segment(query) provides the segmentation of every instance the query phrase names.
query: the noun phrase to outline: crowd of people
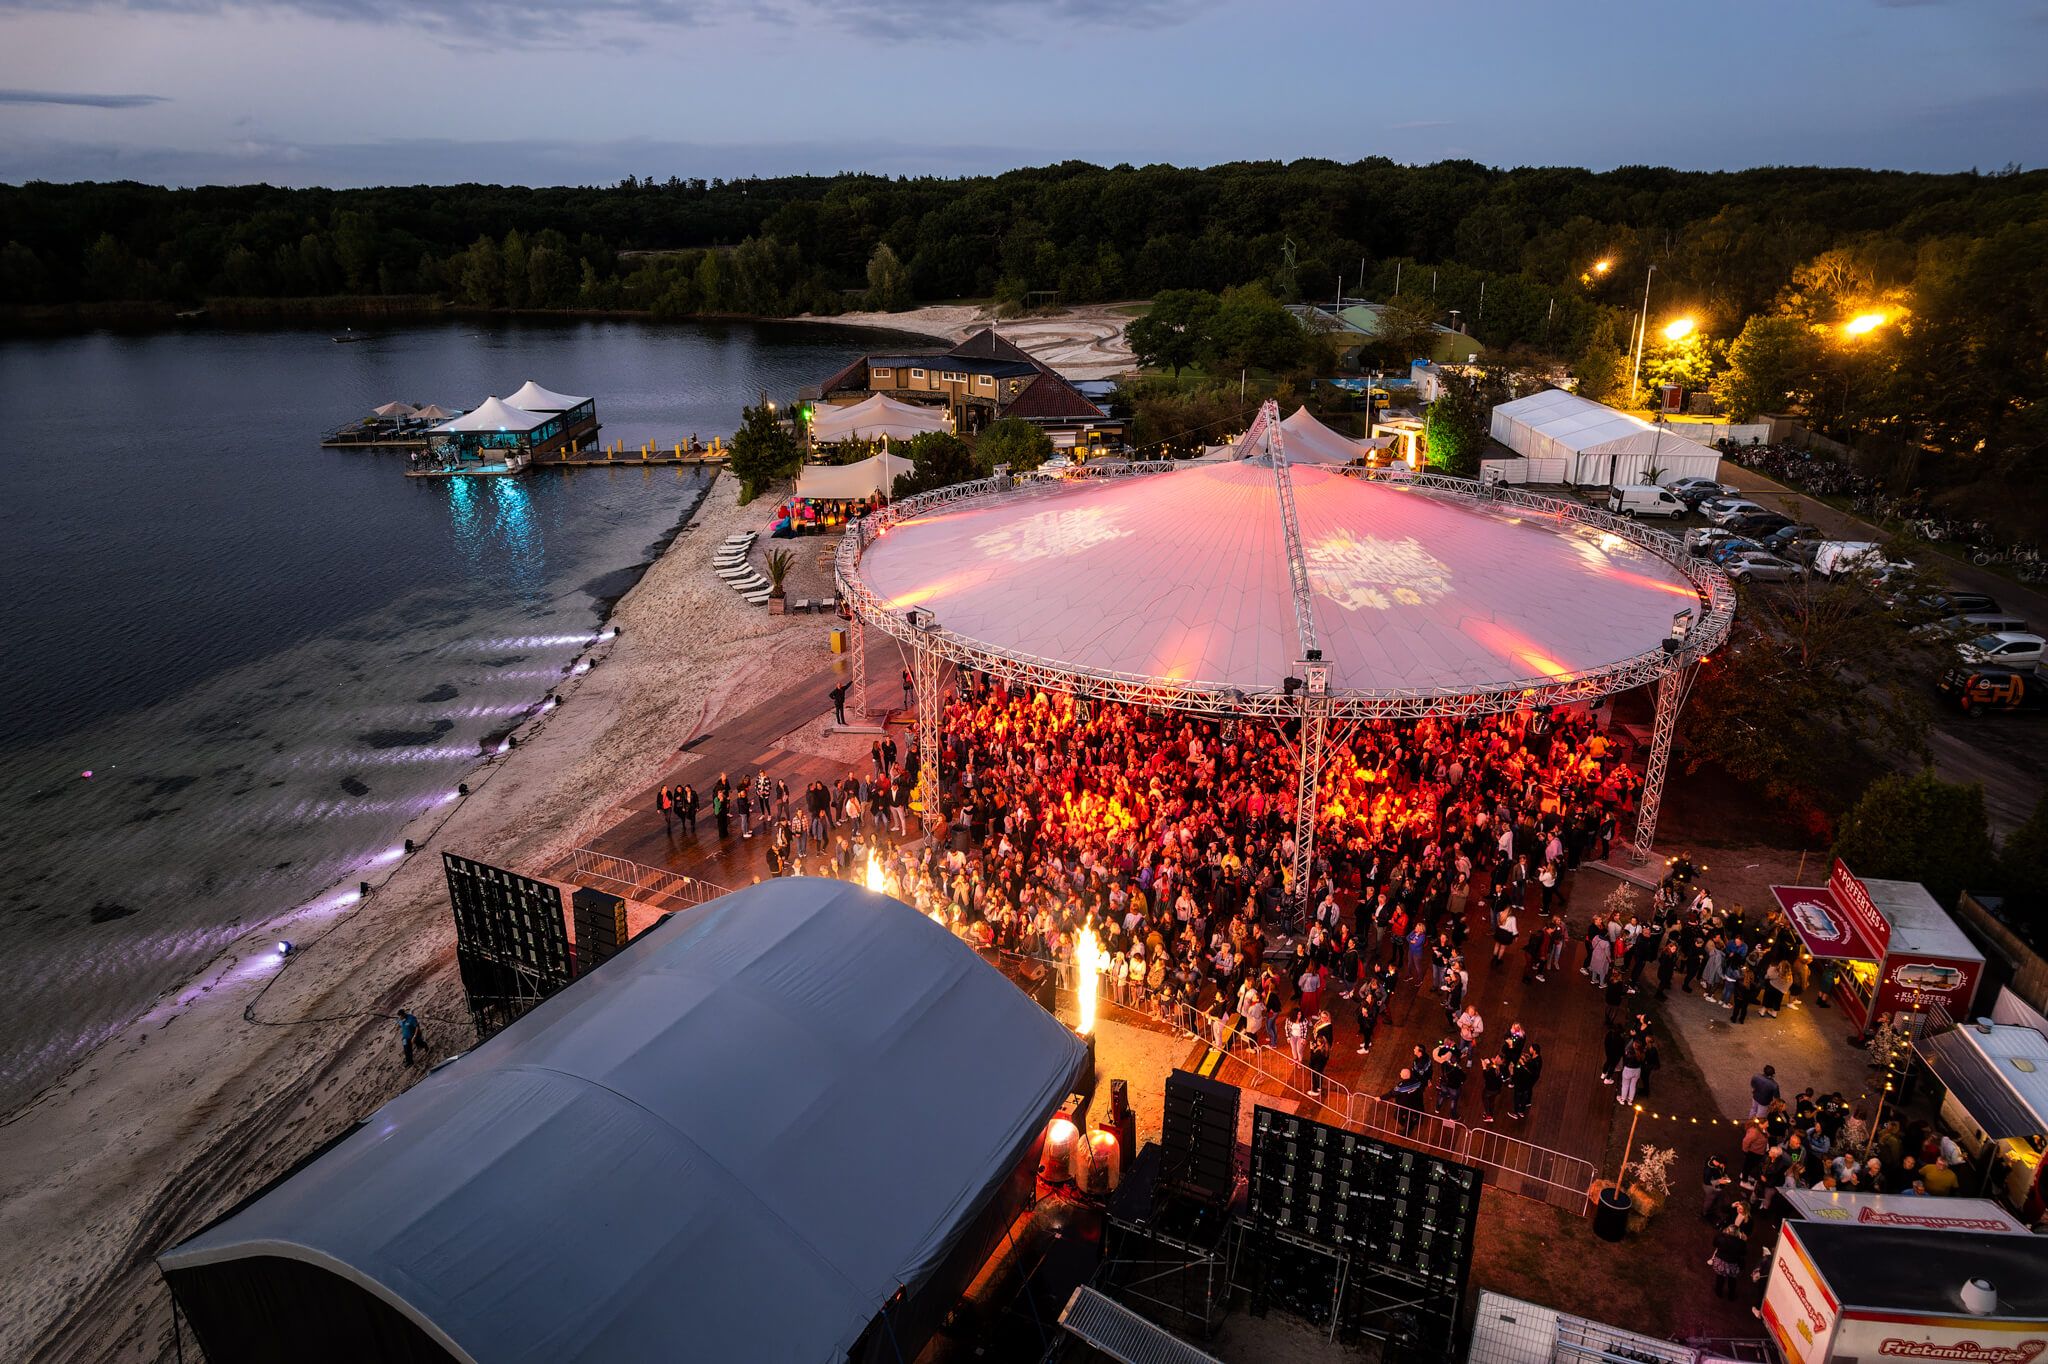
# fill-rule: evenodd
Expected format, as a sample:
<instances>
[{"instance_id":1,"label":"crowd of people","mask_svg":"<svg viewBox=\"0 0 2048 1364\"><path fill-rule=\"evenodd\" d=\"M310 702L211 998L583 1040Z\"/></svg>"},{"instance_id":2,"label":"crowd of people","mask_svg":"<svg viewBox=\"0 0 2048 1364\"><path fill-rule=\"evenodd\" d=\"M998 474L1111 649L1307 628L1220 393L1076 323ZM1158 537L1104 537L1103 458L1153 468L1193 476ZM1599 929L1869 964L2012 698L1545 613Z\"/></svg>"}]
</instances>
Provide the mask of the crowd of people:
<instances>
[{"instance_id":1,"label":"crowd of people","mask_svg":"<svg viewBox=\"0 0 2048 1364\"><path fill-rule=\"evenodd\" d=\"M766 871L880 878L889 890L982 947L1045 966L1071 989L1082 931L1099 943L1100 998L1200 1033L1220 1047L1267 1047L1299 1064L1296 1080L1313 1097L1324 1096L1338 1008L1350 1010L1365 1054L1402 996L1444 1010L1444 1043L1409 1057L1387 1098L1402 1109L1460 1116L1474 1090L1477 1122L1526 1116L1542 1071L1542 1048L1517 1025L1487 1048L1483 1021L1467 1000L1469 952L1525 953L1531 982L1547 983L1568 945L1560 880L1583 859L1605 856L1640 780L1585 708L1365 723L1337 735L1320 788L1315 850L1304 895L1295 894L1296 753L1289 735L1273 727L1022 691L969 672L946 698L939 761L938 836L908 851L919 826L917 756L877 739L869 769L795 793L763 773L720 779L707 798L684 785L663 795L665 816L691 829L700 810L719 820L720 838L766 838Z\"/></svg>"}]
</instances>

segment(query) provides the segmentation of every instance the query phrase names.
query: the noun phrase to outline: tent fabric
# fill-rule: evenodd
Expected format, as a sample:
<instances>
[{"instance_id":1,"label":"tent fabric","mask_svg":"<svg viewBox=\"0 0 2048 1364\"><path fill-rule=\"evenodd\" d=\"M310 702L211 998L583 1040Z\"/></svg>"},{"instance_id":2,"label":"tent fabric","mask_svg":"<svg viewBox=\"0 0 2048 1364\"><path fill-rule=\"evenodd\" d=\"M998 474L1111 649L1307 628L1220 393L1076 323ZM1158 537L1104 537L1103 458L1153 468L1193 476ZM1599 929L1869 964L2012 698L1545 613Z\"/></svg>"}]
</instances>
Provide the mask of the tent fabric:
<instances>
[{"instance_id":1,"label":"tent fabric","mask_svg":"<svg viewBox=\"0 0 2048 1364\"><path fill-rule=\"evenodd\" d=\"M864 552L858 575L889 609L928 608L948 632L1010 652L1122 675L1264 692L1277 689L1301 656L1286 545L1272 469L1236 460L1135 479L1084 481L940 508L897 524ZM1311 466L1290 474L1312 590L1317 638L1338 691L1424 690L1446 695L1579 673L1658 651L1678 610L1703 610L1696 590L1674 567L1621 538L1573 523L1519 515L1449 494L1364 481Z\"/></svg>"},{"instance_id":2,"label":"tent fabric","mask_svg":"<svg viewBox=\"0 0 2048 1364\"><path fill-rule=\"evenodd\" d=\"M1817 959L1879 962L1885 954L1867 941L1857 927L1855 917L1836 900L1828 887L1796 887L1772 885L1770 889L1782 912L1810 953Z\"/></svg>"},{"instance_id":3,"label":"tent fabric","mask_svg":"<svg viewBox=\"0 0 2048 1364\"><path fill-rule=\"evenodd\" d=\"M812 416L811 433L814 442L829 443L851 438L874 439L885 436L893 440L905 440L926 432L950 430L950 424L943 409L898 401L881 394L876 394L859 403L846 406L825 406L817 408Z\"/></svg>"},{"instance_id":4,"label":"tent fabric","mask_svg":"<svg viewBox=\"0 0 2048 1364\"><path fill-rule=\"evenodd\" d=\"M590 401L588 397L577 397L556 393L542 387L529 379L523 386L505 400L509 406L531 412L555 413L568 411Z\"/></svg>"},{"instance_id":5,"label":"tent fabric","mask_svg":"<svg viewBox=\"0 0 2048 1364\"><path fill-rule=\"evenodd\" d=\"M1650 459L1677 475L1711 477L1720 462L1718 453L1665 424L1653 424L1599 403L1555 388L1496 406L1489 434L1515 452L1531 459L1560 458L1567 460L1567 483L1603 483L1640 477Z\"/></svg>"},{"instance_id":6,"label":"tent fabric","mask_svg":"<svg viewBox=\"0 0 2048 1364\"><path fill-rule=\"evenodd\" d=\"M1079 1040L951 933L902 903L835 880L783 877L684 911L469 1054L422 1080L303 1171L158 1259L171 1275L250 1257L282 1256L328 1268L388 1301L462 1358L484 1364L762 1358L837 1364L900 1285L913 1295L1020 1161L1068 1091L1084 1050Z\"/></svg>"},{"instance_id":7,"label":"tent fabric","mask_svg":"<svg viewBox=\"0 0 2048 1364\"><path fill-rule=\"evenodd\" d=\"M381 417L404 417L416 415L415 409L411 405L398 401L392 401L372 409L374 414Z\"/></svg>"},{"instance_id":8,"label":"tent fabric","mask_svg":"<svg viewBox=\"0 0 2048 1364\"><path fill-rule=\"evenodd\" d=\"M1966 1025L1921 1038L1914 1047L1940 1082L1947 1087L1978 1127L1993 1140L2048 1135L2048 1039L2028 1028L1993 1027L1988 1036ZM2025 1060L2029 1068L2022 1071L2013 1061Z\"/></svg>"},{"instance_id":9,"label":"tent fabric","mask_svg":"<svg viewBox=\"0 0 2048 1364\"><path fill-rule=\"evenodd\" d=\"M417 410L413 415L417 418L436 421L444 421L462 414L455 411L443 408L435 404L429 404Z\"/></svg>"},{"instance_id":10,"label":"tent fabric","mask_svg":"<svg viewBox=\"0 0 2048 1364\"><path fill-rule=\"evenodd\" d=\"M866 498L878 493L889 494L898 475L912 471L912 460L885 453L848 465L806 465L800 472L796 487L796 496L824 500L853 500Z\"/></svg>"},{"instance_id":11,"label":"tent fabric","mask_svg":"<svg viewBox=\"0 0 2048 1364\"><path fill-rule=\"evenodd\" d=\"M1290 465L1343 465L1353 463L1391 443L1390 439L1376 445L1343 436L1322 423L1303 406L1280 423L1284 450Z\"/></svg>"},{"instance_id":12,"label":"tent fabric","mask_svg":"<svg viewBox=\"0 0 2048 1364\"><path fill-rule=\"evenodd\" d=\"M452 433L471 432L519 432L533 430L556 418L557 413L525 411L515 407L496 397L489 397L477 409L434 428L438 432Z\"/></svg>"}]
</instances>

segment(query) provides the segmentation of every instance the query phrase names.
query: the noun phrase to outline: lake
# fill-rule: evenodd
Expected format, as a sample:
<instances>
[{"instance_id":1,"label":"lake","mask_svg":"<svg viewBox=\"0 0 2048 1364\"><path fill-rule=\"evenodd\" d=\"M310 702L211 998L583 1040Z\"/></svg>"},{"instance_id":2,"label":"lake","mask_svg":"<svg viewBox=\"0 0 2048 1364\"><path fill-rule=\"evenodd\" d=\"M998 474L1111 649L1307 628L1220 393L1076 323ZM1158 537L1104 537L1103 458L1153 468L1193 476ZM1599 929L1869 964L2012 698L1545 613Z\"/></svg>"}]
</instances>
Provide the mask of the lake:
<instances>
[{"instance_id":1,"label":"lake","mask_svg":"<svg viewBox=\"0 0 2048 1364\"><path fill-rule=\"evenodd\" d=\"M376 864L411 819L451 793L492 735L541 698L703 493L704 474L678 468L554 470L513 480L406 480L403 454L319 449L319 435L392 399L466 409L524 383L595 398L605 444L729 435L762 391L783 402L867 350L903 344L901 336L809 324L441 321L371 328L369 341L337 346L333 326L0 340L0 405L10 430L0 608L0 826L0 954L10 964L0 1002L0 1112L13 1108L193 972L244 926L289 909Z\"/></svg>"}]
</instances>

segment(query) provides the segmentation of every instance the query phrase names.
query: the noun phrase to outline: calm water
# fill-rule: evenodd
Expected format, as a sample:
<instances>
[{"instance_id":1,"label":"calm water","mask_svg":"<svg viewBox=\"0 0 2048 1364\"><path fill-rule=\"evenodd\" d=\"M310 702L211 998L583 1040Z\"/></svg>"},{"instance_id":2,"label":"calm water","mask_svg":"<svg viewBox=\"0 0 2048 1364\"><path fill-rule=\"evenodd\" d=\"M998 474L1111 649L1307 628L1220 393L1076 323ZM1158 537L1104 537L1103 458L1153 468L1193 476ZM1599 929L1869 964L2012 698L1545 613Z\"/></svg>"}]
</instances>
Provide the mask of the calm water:
<instances>
[{"instance_id":1,"label":"calm water","mask_svg":"<svg viewBox=\"0 0 2048 1364\"><path fill-rule=\"evenodd\" d=\"M556 391L595 396L606 443L729 433L761 389L785 399L875 344L877 334L800 325L579 323L562 326L391 326L364 343L335 346L331 328L0 341L0 403L8 434L0 619L0 954L0 1112L26 1097L203 963L241 926L288 910L386 860L403 825L449 795L477 758L480 742L534 703L599 628L603 614L702 494L701 476L672 469L553 471L517 480L407 481L401 455L319 450L318 434L391 399L466 407L532 379Z\"/></svg>"}]
</instances>

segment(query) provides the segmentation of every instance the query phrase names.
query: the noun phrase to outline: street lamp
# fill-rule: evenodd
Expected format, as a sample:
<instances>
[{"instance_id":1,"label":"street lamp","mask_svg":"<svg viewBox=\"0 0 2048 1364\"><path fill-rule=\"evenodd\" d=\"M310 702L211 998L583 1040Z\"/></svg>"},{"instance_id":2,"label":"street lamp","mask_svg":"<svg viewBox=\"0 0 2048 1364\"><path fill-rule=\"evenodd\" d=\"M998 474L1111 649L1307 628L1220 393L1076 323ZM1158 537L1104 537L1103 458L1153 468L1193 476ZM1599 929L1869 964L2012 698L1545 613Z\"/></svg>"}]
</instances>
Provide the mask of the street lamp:
<instances>
[{"instance_id":1,"label":"street lamp","mask_svg":"<svg viewBox=\"0 0 2048 1364\"><path fill-rule=\"evenodd\" d=\"M1884 313L1867 313L1858 316L1843 326L1844 334L1852 337L1865 335L1882 325L1888 320Z\"/></svg>"},{"instance_id":2,"label":"street lamp","mask_svg":"<svg viewBox=\"0 0 2048 1364\"><path fill-rule=\"evenodd\" d=\"M1663 329L1663 334L1667 340L1675 342L1681 340L1693 331L1695 325L1692 319L1683 317L1673 321Z\"/></svg>"},{"instance_id":3,"label":"street lamp","mask_svg":"<svg viewBox=\"0 0 2048 1364\"><path fill-rule=\"evenodd\" d=\"M1640 313L1635 357L1632 369L1630 406L1634 406L1637 398L1641 359L1644 335L1647 329L1647 307L1656 265L1652 262L1647 271L1642 309Z\"/></svg>"}]
</instances>

